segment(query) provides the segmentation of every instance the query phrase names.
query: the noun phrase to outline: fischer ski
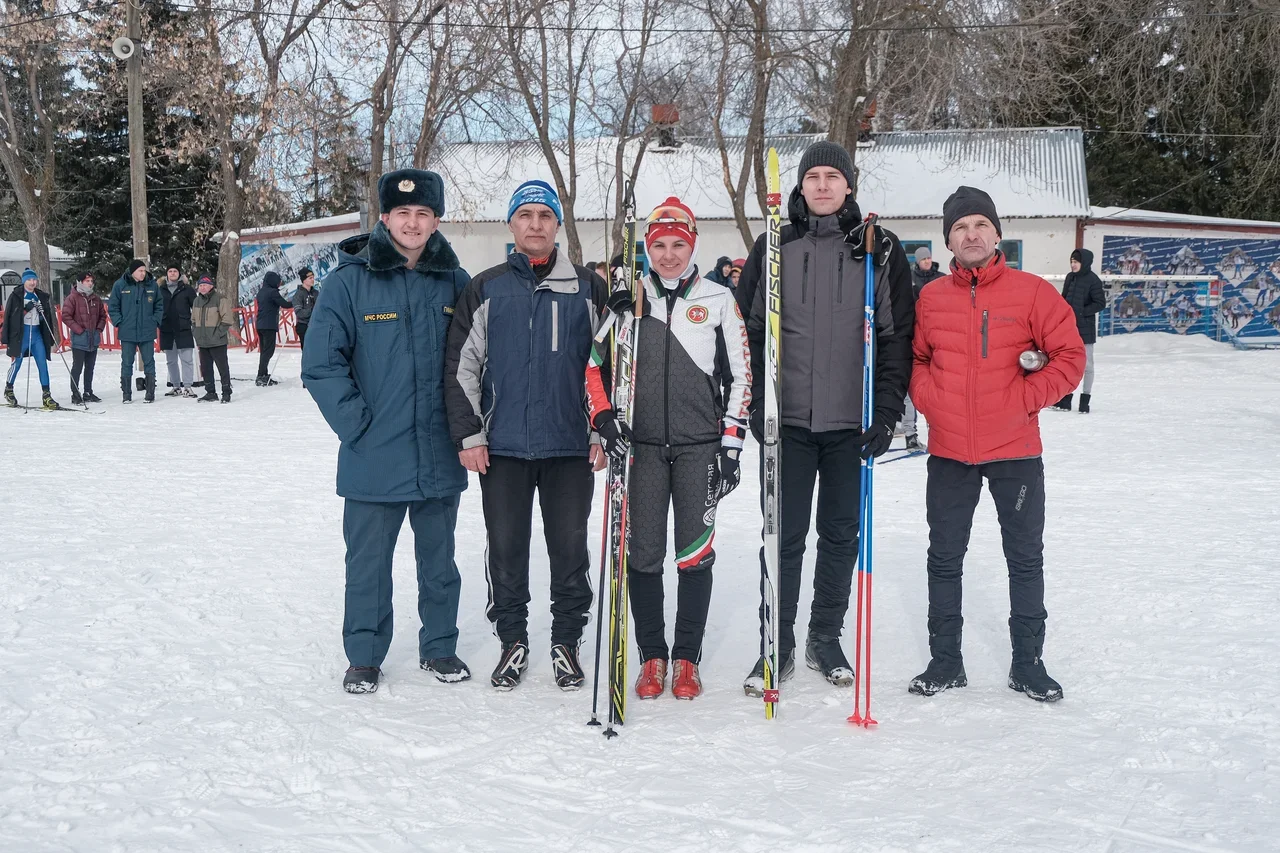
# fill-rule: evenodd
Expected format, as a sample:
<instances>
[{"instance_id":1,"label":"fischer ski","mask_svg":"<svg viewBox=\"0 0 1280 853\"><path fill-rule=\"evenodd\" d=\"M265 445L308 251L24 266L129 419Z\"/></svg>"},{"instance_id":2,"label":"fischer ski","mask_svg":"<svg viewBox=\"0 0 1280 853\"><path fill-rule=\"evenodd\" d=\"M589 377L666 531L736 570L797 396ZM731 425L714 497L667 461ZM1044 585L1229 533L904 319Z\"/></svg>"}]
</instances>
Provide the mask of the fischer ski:
<instances>
[{"instance_id":1,"label":"fischer ski","mask_svg":"<svg viewBox=\"0 0 1280 853\"><path fill-rule=\"evenodd\" d=\"M764 462L763 533L764 573L761 587L763 600L762 615L763 695L766 719L775 719L779 700L780 524L780 474L781 440L780 409L781 387L780 374L781 248L780 239L781 217L781 195L778 156L774 147L767 151L766 176L766 204L767 208L765 253L766 305L765 353L766 371L762 453Z\"/></svg>"},{"instance_id":2,"label":"fischer ski","mask_svg":"<svg viewBox=\"0 0 1280 853\"><path fill-rule=\"evenodd\" d=\"M608 739L616 736L615 725L624 725L626 708L628 647L627 640L627 544L629 531L628 496L632 454L630 448L621 459L610 456L606 492L608 505L607 522L607 558L609 562L609 648L608 671L609 721L603 733ZM622 262L626 285L634 301L633 318L629 321L615 316L612 326L613 344L613 393L611 397L618 421L630 428L635 397L635 356L643 307L643 287L635 272L636 211L632 186L628 183L625 190Z\"/></svg>"}]
</instances>

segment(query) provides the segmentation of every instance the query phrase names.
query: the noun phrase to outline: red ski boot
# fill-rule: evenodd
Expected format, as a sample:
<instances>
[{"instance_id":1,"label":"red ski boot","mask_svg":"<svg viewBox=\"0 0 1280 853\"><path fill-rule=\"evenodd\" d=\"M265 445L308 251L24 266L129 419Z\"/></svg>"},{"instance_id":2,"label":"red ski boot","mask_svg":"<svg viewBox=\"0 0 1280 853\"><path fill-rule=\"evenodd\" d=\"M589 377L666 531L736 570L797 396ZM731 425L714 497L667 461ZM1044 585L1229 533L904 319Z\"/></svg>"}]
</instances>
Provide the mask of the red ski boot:
<instances>
[{"instance_id":1,"label":"red ski boot","mask_svg":"<svg viewBox=\"0 0 1280 853\"><path fill-rule=\"evenodd\" d=\"M656 658L644 662L635 687L637 696L641 699L649 699L656 698L664 692L667 666L667 660Z\"/></svg>"},{"instance_id":2,"label":"red ski boot","mask_svg":"<svg viewBox=\"0 0 1280 853\"><path fill-rule=\"evenodd\" d=\"M675 660L673 664L672 693L678 699L690 700L698 697L703 691L697 664L687 660Z\"/></svg>"}]
</instances>

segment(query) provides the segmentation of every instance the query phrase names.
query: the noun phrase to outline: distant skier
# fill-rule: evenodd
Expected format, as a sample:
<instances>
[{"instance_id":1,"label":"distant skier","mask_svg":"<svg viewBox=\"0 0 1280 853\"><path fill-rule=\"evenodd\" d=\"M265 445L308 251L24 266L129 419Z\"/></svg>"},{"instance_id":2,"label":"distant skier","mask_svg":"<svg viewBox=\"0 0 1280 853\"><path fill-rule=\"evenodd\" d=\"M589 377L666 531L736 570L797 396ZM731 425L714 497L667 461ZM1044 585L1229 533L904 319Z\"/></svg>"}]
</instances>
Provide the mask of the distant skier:
<instances>
[{"instance_id":1,"label":"distant skier","mask_svg":"<svg viewBox=\"0 0 1280 853\"><path fill-rule=\"evenodd\" d=\"M71 380L72 403L76 405L89 402L97 403L102 401L92 392L96 359L107 320L107 309L105 303L94 291L94 279L91 273L85 272L78 275L76 284L67 295L62 306L62 319L71 332L72 357Z\"/></svg>"},{"instance_id":2,"label":"distant skier","mask_svg":"<svg viewBox=\"0 0 1280 853\"><path fill-rule=\"evenodd\" d=\"M108 311L112 324L116 328L121 349L121 386L124 404L132 401L134 356L141 356L145 378L145 402L152 403L155 398L155 349L157 330L164 318L164 304L159 287L148 271L145 261L136 258L130 264L126 273L114 284L108 300Z\"/></svg>"},{"instance_id":3,"label":"distant skier","mask_svg":"<svg viewBox=\"0 0 1280 853\"><path fill-rule=\"evenodd\" d=\"M696 265L697 229L693 214L677 197L670 197L647 217L644 241L651 272L645 279L636 365L636 396L630 434L616 418L603 366L609 357L607 345L596 344L586 375L592 422L611 454L624 455L628 441L633 449L629 504L628 588L642 668L634 688L642 700L663 694L669 658L672 662L672 694L679 699L694 699L703 689L698 669L711 594L715 513L718 502L738 485L740 456L749 418L750 360L745 327L730 290L701 278ZM674 646L669 650L665 636L663 575L669 507L673 507L678 591ZM610 309L634 317L631 295L623 288L610 296ZM727 399L720 390L724 383L731 386Z\"/></svg>"},{"instance_id":4,"label":"distant skier","mask_svg":"<svg viewBox=\"0 0 1280 853\"><path fill-rule=\"evenodd\" d=\"M909 262L896 236L877 226L875 235L876 315L875 409L870 430L861 431L863 400L863 331L866 251L864 224L852 191L855 168L846 149L824 140L810 145L802 156L788 208L790 223L781 228L782 321L780 346L782 398L779 680L787 680L794 672L795 633L803 560L813 504L815 482L819 482L816 515L818 542L814 573L814 594L805 653L806 663L834 685L850 686L854 675L840 644L859 548L859 470L862 458L882 455L891 444L895 425L901 420L911 366L910 345L914 312ZM748 258L735 296L745 315L749 309L748 329L752 361L752 428L759 439L763 423L766 293L763 278L765 239L761 234ZM763 695L763 657L743 684L748 696Z\"/></svg>"},{"instance_id":5,"label":"distant skier","mask_svg":"<svg viewBox=\"0 0 1280 853\"><path fill-rule=\"evenodd\" d=\"M1089 413L1094 373L1094 347L1097 335L1097 315L1107 306L1103 282L1091 269L1094 256L1090 250L1079 248L1072 252L1070 259L1071 272L1066 276L1062 291L1063 297L1071 307L1075 315L1077 327L1084 345L1086 358L1079 407L1079 413ZM1073 394L1069 393L1053 406L1057 409L1070 412Z\"/></svg>"},{"instance_id":6,"label":"distant skier","mask_svg":"<svg viewBox=\"0 0 1280 853\"><path fill-rule=\"evenodd\" d=\"M340 442L336 491L345 498L343 528L346 551L346 584L343 641L350 665L343 682L347 693L375 692L392 638L392 560L406 512L414 533L417 568L420 667L444 683L470 679L470 669L456 656L458 602L461 579L455 560L455 531L460 495L467 485L467 474L457 459L449 435L443 395L443 368L446 334L457 297L468 280L450 244L437 229L445 208L443 183L438 174L414 168L385 173L377 184L381 216L371 233L343 241L337 267L326 276L326 286L312 313L310 341L303 350L302 380Z\"/></svg>"},{"instance_id":7,"label":"distant skier","mask_svg":"<svg viewBox=\"0 0 1280 853\"><path fill-rule=\"evenodd\" d=\"M50 294L39 287L39 277L32 269L25 269L21 277L21 287L13 289L6 303L3 326L0 330L0 345L6 346L7 354L13 361L7 375L4 396L6 403L13 408L19 406L14 391L14 383L25 357L31 357L36 364L42 393L42 408L51 411L61 408L51 395L47 359L58 344L52 332L53 315Z\"/></svg>"},{"instance_id":8,"label":"distant skier","mask_svg":"<svg viewBox=\"0 0 1280 853\"><path fill-rule=\"evenodd\" d=\"M576 691L584 681L577 651L592 603L587 527L594 487L593 471L605 467L604 453L591 433L583 403L585 371L595 328L608 296L606 283L592 271L576 265L554 244L563 216L556 191L540 180L520 184L510 200L507 218L515 249L502 263L474 277L463 294L449 330L445 390L452 434L462 465L479 475L487 534L488 616L503 647L490 684L501 691L515 688L528 665L529 557L534 496L537 492L550 564L552 666L559 688Z\"/></svg>"},{"instance_id":9,"label":"distant skier","mask_svg":"<svg viewBox=\"0 0 1280 853\"><path fill-rule=\"evenodd\" d=\"M911 396L931 426L926 503L929 528L928 579L930 664L909 686L910 692L926 696L968 684L961 653L961 576L974 513L985 477L997 510L1008 568L1011 606L1009 624L1013 653L1008 686L1042 702L1063 698L1060 685L1047 675L1042 659L1045 625L1043 561L1045 485L1038 412L1075 385L1082 376L1086 354L1071 310L1048 281L1007 266L998 246L1002 231L994 203L984 191L962 186L948 198L943 208L943 234L954 255L950 275L924 288L917 306ZM1020 366L1020 355L1034 348L1048 356L1047 365L1030 374Z\"/></svg>"}]
</instances>

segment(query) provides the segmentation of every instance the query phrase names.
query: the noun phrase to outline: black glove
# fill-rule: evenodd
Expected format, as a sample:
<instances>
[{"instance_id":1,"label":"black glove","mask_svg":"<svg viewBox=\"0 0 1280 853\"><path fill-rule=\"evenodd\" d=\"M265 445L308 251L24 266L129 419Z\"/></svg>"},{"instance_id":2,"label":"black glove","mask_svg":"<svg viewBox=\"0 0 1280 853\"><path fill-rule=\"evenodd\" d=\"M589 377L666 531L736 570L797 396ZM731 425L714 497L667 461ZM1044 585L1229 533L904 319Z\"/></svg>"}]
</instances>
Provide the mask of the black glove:
<instances>
[{"instance_id":1,"label":"black glove","mask_svg":"<svg viewBox=\"0 0 1280 853\"><path fill-rule=\"evenodd\" d=\"M715 461L709 465L708 490L708 502L718 502L732 492L740 484L740 449L721 446Z\"/></svg>"},{"instance_id":2,"label":"black glove","mask_svg":"<svg viewBox=\"0 0 1280 853\"><path fill-rule=\"evenodd\" d=\"M887 262L892 247L892 243L887 232L877 224L873 226L873 258L875 265L880 266ZM845 242L851 245L853 249L852 253L855 260L862 260L866 254L866 230L869 224L866 220L856 226L845 235Z\"/></svg>"},{"instance_id":3,"label":"black glove","mask_svg":"<svg viewBox=\"0 0 1280 853\"><path fill-rule=\"evenodd\" d=\"M607 409L598 415L593 426L596 432L600 435L607 454L616 459L624 459L627 453L633 436L629 426L617 420L616 413L611 409Z\"/></svg>"},{"instance_id":4,"label":"black glove","mask_svg":"<svg viewBox=\"0 0 1280 853\"><path fill-rule=\"evenodd\" d=\"M860 454L863 459L868 459L881 456L889 449L894 433L894 426L873 422L867 431L860 434L858 441L862 448Z\"/></svg>"},{"instance_id":5,"label":"black glove","mask_svg":"<svg viewBox=\"0 0 1280 853\"><path fill-rule=\"evenodd\" d=\"M40 306L39 300L25 300L24 313L29 313L38 310Z\"/></svg>"},{"instance_id":6,"label":"black glove","mask_svg":"<svg viewBox=\"0 0 1280 853\"><path fill-rule=\"evenodd\" d=\"M763 406L752 406L749 412L749 428L757 443L763 445L764 435L763 436L764 420Z\"/></svg>"},{"instance_id":7,"label":"black glove","mask_svg":"<svg viewBox=\"0 0 1280 853\"><path fill-rule=\"evenodd\" d=\"M634 309L634 299L630 291L623 286L616 289L609 295L605 305L615 314L619 316Z\"/></svg>"}]
</instances>

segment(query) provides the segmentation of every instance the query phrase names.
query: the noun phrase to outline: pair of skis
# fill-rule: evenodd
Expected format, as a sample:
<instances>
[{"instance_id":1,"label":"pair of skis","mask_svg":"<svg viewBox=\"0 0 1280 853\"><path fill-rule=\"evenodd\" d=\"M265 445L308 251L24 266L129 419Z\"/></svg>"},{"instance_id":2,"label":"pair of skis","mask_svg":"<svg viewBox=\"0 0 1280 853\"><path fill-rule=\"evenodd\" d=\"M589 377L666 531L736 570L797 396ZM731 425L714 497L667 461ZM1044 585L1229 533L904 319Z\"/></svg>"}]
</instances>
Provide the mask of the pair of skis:
<instances>
[{"instance_id":1,"label":"pair of skis","mask_svg":"<svg viewBox=\"0 0 1280 853\"><path fill-rule=\"evenodd\" d=\"M762 581L762 644L765 715L768 720L777 716L780 697L779 682L779 650L781 498L780 487L781 428L780 415L781 385L780 371L781 259L781 186L777 151L771 147L767 152L766 177L765 285L766 289L765 357L766 371L762 452L764 465L763 498L763 536L764 570ZM855 668L855 707L849 721L866 727L877 723L870 715L870 694L873 458L861 463L859 496L860 520ZM876 217L872 214L865 226L866 242L864 316L863 432L869 430L874 406L874 382L875 322L874 241ZM861 702L865 674L865 713Z\"/></svg>"},{"instance_id":2,"label":"pair of skis","mask_svg":"<svg viewBox=\"0 0 1280 853\"><path fill-rule=\"evenodd\" d=\"M625 722L628 650L627 639L627 544L629 536L628 496L632 454L629 447L623 458L609 457L605 496L606 515L602 531L600 586L597 609L597 634L592 716L588 725L599 726L598 707L603 621L600 617L607 583L609 604L608 723L603 733L608 738L616 737L615 725L620 726ZM613 389L611 399L618 423L631 427L635 397L635 356L643 311L642 285L635 272L636 213L632 185L628 182L625 189L622 262L626 286L632 297L634 307L631 321L616 315L608 319L612 353Z\"/></svg>"}]
</instances>

